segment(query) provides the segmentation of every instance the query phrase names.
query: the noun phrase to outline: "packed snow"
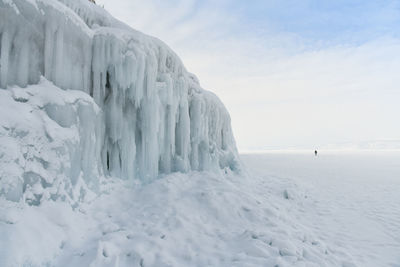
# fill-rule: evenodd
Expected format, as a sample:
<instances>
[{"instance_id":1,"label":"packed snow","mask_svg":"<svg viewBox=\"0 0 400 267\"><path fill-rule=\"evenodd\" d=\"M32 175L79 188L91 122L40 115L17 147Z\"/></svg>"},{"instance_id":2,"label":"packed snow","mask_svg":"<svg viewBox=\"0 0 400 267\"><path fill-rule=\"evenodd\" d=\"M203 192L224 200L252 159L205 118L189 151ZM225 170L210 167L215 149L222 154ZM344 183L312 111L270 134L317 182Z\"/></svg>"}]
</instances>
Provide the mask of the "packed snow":
<instances>
[{"instance_id":1,"label":"packed snow","mask_svg":"<svg viewBox=\"0 0 400 267\"><path fill-rule=\"evenodd\" d=\"M314 156L312 151L287 153L279 152L263 154L244 155L243 158L247 166L255 176L263 176L265 180L277 179L282 183L288 182L292 184L300 185L307 198L301 201L305 204L296 219L297 223L308 226L307 232L312 232L318 236L321 243L341 249L339 255L347 255L356 266L400 266L400 200L399 196L400 182L400 150L384 151L341 150L343 151L319 151L318 156ZM299 193L291 189L282 187L289 199Z\"/></svg>"},{"instance_id":2,"label":"packed snow","mask_svg":"<svg viewBox=\"0 0 400 267\"><path fill-rule=\"evenodd\" d=\"M48 201L39 206L27 206L22 203L1 200L0 225L1 246L0 251L1 266L129 266L364 266L400 266L400 203L398 195L400 167L397 163L400 154L325 154L321 152L316 158L311 150L308 154L283 153L243 155L244 164L248 170L247 174L217 174L213 172L196 172L169 174L149 184L133 184L128 181L115 179L101 187L101 194L75 208L63 201Z\"/></svg>"}]
</instances>

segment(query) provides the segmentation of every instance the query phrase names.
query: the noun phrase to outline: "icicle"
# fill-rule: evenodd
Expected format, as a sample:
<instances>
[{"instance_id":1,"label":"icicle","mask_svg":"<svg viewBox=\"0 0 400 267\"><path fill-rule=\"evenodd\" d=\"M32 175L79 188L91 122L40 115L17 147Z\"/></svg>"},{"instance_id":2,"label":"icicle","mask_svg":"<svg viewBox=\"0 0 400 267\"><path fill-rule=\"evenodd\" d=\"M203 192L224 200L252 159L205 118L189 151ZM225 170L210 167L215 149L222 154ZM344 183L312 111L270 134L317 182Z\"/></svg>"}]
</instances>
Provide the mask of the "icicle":
<instances>
[{"instance_id":1,"label":"icicle","mask_svg":"<svg viewBox=\"0 0 400 267\"><path fill-rule=\"evenodd\" d=\"M135 177L147 181L153 180L161 173L168 173L173 171L210 170L217 168L237 168L237 152L230 125L229 115L222 103L213 95L203 90L195 76L187 72L179 58L162 42L133 30L113 18L101 8L91 5L87 5L86 0L60 0L52 4L39 0L37 9L27 0L14 0L20 13L7 16L4 10L0 10L0 87L5 88L9 85L25 86L31 82L38 82L41 74L61 89L78 89L90 94L102 111L100 126L82 127L81 135L84 145L74 151L74 166L78 165L83 174L84 179L88 179L93 171L87 162L79 162L79 159L96 153L100 159L99 168L109 174L131 179ZM90 117L96 116L81 108L79 120L89 123ZM70 174L76 183L80 174L75 172ZM30 22L29 30L25 30L27 18Z\"/></svg>"}]
</instances>

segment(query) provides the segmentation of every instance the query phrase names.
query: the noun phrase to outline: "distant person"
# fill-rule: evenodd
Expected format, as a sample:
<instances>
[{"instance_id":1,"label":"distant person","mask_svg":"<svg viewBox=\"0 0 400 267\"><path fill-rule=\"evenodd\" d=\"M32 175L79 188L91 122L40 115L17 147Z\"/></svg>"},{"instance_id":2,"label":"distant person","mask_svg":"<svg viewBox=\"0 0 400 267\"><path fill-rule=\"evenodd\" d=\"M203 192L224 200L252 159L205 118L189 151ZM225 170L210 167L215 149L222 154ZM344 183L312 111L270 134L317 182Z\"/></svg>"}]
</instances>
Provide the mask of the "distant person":
<instances>
[{"instance_id":1,"label":"distant person","mask_svg":"<svg viewBox=\"0 0 400 267\"><path fill-rule=\"evenodd\" d=\"M318 153L316 149L314 152L316 157Z\"/></svg>"}]
</instances>

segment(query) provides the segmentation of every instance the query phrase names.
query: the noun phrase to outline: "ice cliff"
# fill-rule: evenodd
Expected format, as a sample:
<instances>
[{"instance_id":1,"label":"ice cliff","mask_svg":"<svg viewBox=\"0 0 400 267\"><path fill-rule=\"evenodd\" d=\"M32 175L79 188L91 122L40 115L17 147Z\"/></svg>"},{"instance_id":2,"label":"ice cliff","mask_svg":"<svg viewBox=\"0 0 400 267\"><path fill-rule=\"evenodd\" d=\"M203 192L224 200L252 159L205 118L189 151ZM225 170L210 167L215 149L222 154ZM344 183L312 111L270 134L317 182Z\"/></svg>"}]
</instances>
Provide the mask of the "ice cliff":
<instances>
[{"instance_id":1,"label":"ice cliff","mask_svg":"<svg viewBox=\"0 0 400 267\"><path fill-rule=\"evenodd\" d=\"M159 40L136 31L109 15L104 9L84 0L0 0L0 81L1 95L0 138L3 139L0 160L8 168L1 170L0 191L9 198L17 200L27 195L26 190L31 189L31 202L40 201L48 187L58 192L46 192L48 198L67 188L65 196L76 199L82 196L86 185L95 188L99 183L99 177L108 176L149 181L161 175L176 171L205 170L217 171L238 169L238 157L227 110L215 95L201 88L196 77L188 72L176 54Z\"/></svg>"}]
</instances>

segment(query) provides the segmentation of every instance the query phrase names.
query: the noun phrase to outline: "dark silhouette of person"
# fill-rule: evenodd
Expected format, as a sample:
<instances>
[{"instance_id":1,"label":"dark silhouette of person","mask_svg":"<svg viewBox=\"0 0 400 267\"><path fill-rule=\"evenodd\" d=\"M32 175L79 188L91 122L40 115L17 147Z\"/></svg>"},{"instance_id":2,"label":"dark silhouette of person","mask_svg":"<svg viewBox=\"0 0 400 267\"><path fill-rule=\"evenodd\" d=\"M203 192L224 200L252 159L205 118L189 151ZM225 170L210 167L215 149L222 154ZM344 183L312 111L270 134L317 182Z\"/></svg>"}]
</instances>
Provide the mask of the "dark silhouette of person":
<instances>
[{"instance_id":1,"label":"dark silhouette of person","mask_svg":"<svg viewBox=\"0 0 400 267\"><path fill-rule=\"evenodd\" d=\"M316 149L314 153L315 153L315 156L317 156L317 152L318 153Z\"/></svg>"}]
</instances>

